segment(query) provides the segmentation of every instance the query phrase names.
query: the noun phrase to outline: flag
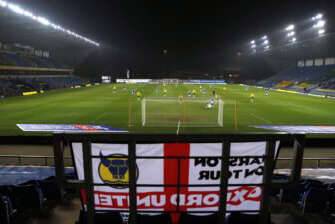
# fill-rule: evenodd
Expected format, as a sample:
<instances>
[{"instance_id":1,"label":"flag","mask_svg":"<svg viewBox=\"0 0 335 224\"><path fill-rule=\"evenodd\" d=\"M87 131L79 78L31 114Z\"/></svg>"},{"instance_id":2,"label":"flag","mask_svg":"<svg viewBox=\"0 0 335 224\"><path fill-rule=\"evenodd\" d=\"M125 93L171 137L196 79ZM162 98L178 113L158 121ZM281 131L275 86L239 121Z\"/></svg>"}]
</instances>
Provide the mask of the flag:
<instances>
[{"instance_id":1,"label":"flag","mask_svg":"<svg viewBox=\"0 0 335 224\"><path fill-rule=\"evenodd\" d=\"M198 143L172 144L136 144L136 155L141 157L136 160L136 178L137 184L164 185L168 186L137 186L137 208L139 212L151 210L160 211L175 211L178 206L179 211L195 212L199 211L211 213L218 211L220 198L219 187L206 185L220 183L221 160L215 157L221 157L222 151L222 143ZM250 143L231 143L231 157L229 161L229 184L235 184L228 188L227 201L227 211L256 211L260 209L262 190L260 186L250 186L241 184L259 184L263 182L264 160L266 142L252 142ZM95 210L123 210L129 208L129 190L128 186L129 174L127 164L128 144L92 144L92 162L94 183L99 184L103 183L109 186L94 186ZM82 143L72 143L75 164L79 180L84 180ZM82 197L84 204L87 200L84 191ZM184 186L179 189L175 187L178 183ZM193 157L188 160L184 157ZM150 159L155 156L158 159ZM186 186L190 184L198 186Z\"/></svg>"}]
</instances>

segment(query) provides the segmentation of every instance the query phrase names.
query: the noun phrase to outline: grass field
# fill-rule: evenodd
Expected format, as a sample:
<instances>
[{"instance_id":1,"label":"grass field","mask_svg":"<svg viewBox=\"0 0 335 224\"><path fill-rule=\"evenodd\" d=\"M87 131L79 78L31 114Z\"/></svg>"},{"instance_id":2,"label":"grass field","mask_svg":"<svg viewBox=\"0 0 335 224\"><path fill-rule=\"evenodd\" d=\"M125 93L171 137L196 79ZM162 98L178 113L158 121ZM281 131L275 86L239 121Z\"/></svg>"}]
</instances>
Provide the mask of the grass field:
<instances>
[{"instance_id":1,"label":"grass field","mask_svg":"<svg viewBox=\"0 0 335 224\"><path fill-rule=\"evenodd\" d=\"M201 94L199 85L168 85L164 86L151 84L147 85L124 85L120 84L116 85L111 84L77 89L56 90L33 96L15 97L0 100L0 135L12 135L23 134L15 125L19 123L73 124L94 124L109 125L116 128L122 128L134 132L169 133L176 133L177 124L166 127L142 127L141 118L141 101L131 94L131 89L136 89L142 92L144 97L163 97L163 89L167 90L166 97L177 97L181 95L186 96L188 91L196 89L198 98L210 98L214 89L224 102L223 119L223 127L185 127L181 122L178 133L210 133L256 131L264 131L250 127L251 125L264 124L276 124L335 125L335 100L295 94L271 91L268 97L264 94L264 90L251 87L248 91L241 85L202 85L202 89L207 89L207 94ZM192 108L193 113L199 114L199 120L202 114L208 113L203 105L196 108ZM251 103L249 97L251 93L255 93L255 102ZM171 106L162 107L162 111L172 111Z\"/></svg>"}]
</instances>

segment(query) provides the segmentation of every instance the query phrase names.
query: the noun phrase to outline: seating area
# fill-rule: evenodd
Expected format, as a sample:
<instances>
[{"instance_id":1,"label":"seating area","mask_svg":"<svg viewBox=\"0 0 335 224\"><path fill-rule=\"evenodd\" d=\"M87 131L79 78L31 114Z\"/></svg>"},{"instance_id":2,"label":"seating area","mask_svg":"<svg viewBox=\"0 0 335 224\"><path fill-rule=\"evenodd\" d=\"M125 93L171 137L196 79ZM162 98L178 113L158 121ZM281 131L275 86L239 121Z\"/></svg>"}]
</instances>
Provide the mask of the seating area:
<instances>
[{"instance_id":1,"label":"seating area","mask_svg":"<svg viewBox=\"0 0 335 224\"><path fill-rule=\"evenodd\" d=\"M25 67L32 67L53 68L64 68L68 67L66 66L61 63L59 63L54 60L50 58L41 57L30 55L26 55L21 53L6 51L0 51L0 65L12 66Z\"/></svg>"},{"instance_id":2,"label":"seating area","mask_svg":"<svg viewBox=\"0 0 335 224\"><path fill-rule=\"evenodd\" d=\"M324 66L296 67L287 69L276 74L276 75L264 80L258 82L258 85L268 88L272 88L288 90L303 93L309 93L317 95L321 95L330 96L334 97L335 95L335 87L335 65L326 65Z\"/></svg>"},{"instance_id":3,"label":"seating area","mask_svg":"<svg viewBox=\"0 0 335 224\"><path fill-rule=\"evenodd\" d=\"M1 167L0 170L2 178L0 184L0 223L3 224L27 223L28 220L35 216L41 216L46 213L48 213L59 200L61 196L61 192L57 186L55 177L54 176L54 168L48 167L14 167ZM67 169L66 171L68 178L73 178L74 173L72 169ZM71 194L71 191L67 192Z\"/></svg>"},{"instance_id":4,"label":"seating area","mask_svg":"<svg viewBox=\"0 0 335 224\"><path fill-rule=\"evenodd\" d=\"M12 96L17 96L22 95L23 92L38 91L42 91L54 89L65 88L69 88L80 85L79 86L84 84L84 82L81 78L71 75L21 75L19 76L0 76L0 97L2 98Z\"/></svg>"},{"instance_id":5,"label":"seating area","mask_svg":"<svg viewBox=\"0 0 335 224\"><path fill-rule=\"evenodd\" d=\"M279 82L283 80L288 80L292 82L296 82L300 83L302 82L313 83L318 82L323 80L323 78L328 78L330 74L334 74L335 67L334 65L330 65L328 66L324 66L302 67L295 67L282 71L278 73L274 76L266 80L269 81L274 81Z\"/></svg>"},{"instance_id":6,"label":"seating area","mask_svg":"<svg viewBox=\"0 0 335 224\"><path fill-rule=\"evenodd\" d=\"M276 198L280 205L290 204L294 205L301 215L304 216L313 214L317 214L327 220L334 221L335 208L334 204L335 200L335 183L322 181L311 178L302 178L297 185L286 188L279 189L272 192L272 196ZM279 175L279 174L275 176L278 179L287 179L287 175Z\"/></svg>"},{"instance_id":7,"label":"seating area","mask_svg":"<svg viewBox=\"0 0 335 224\"><path fill-rule=\"evenodd\" d=\"M1 69L0 80L0 99L3 98L13 96L20 96L24 92L31 92L35 91L37 92L54 89L75 87L74 86L84 85L84 81L79 77L72 75L73 70L68 68L68 66L55 60L47 55L47 58L44 54L40 56L27 52L11 50L0 49L0 65Z\"/></svg>"}]
</instances>

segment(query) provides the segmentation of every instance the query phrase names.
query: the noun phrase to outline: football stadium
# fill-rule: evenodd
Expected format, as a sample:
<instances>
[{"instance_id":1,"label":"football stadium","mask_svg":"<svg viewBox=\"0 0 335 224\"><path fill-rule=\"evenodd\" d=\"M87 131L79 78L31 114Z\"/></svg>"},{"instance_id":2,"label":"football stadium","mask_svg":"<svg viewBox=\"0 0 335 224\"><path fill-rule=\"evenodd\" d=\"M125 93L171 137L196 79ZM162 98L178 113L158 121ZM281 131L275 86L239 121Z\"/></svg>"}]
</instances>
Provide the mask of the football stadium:
<instances>
[{"instance_id":1,"label":"football stadium","mask_svg":"<svg viewBox=\"0 0 335 224\"><path fill-rule=\"evenodd\" d=\"M335 222L335 26L335 4L331 1L300 2L296 1L249 1L244 3L169 1L42 1L0 0L0 224L207 224L323 224Z\"/></svg>"}]
</instances>

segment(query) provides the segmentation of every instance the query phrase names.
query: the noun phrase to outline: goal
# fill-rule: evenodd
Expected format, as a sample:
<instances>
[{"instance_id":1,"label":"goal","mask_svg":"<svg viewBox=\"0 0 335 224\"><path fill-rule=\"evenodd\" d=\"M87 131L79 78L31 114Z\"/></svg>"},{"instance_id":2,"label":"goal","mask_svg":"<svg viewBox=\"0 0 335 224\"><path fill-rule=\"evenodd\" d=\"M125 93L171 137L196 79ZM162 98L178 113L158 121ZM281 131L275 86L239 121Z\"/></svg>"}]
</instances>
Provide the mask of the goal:
<instances>
[{"instance_id":1,"label":"goal","mask_svg":"<svg viewBox=\"0 0 335 224\"><path fill-rule=\"evenodd\" d=\"M223 127L223 116L224 102L220 99L215 100L214 106L212 108L208 108L207 106L210 100L209 98L195 98L189 97L185 98L153 97L143 98L141 102L141 121L143 127L174 127L178 126L187 127Z\"/></svg>"}]
</instances>

